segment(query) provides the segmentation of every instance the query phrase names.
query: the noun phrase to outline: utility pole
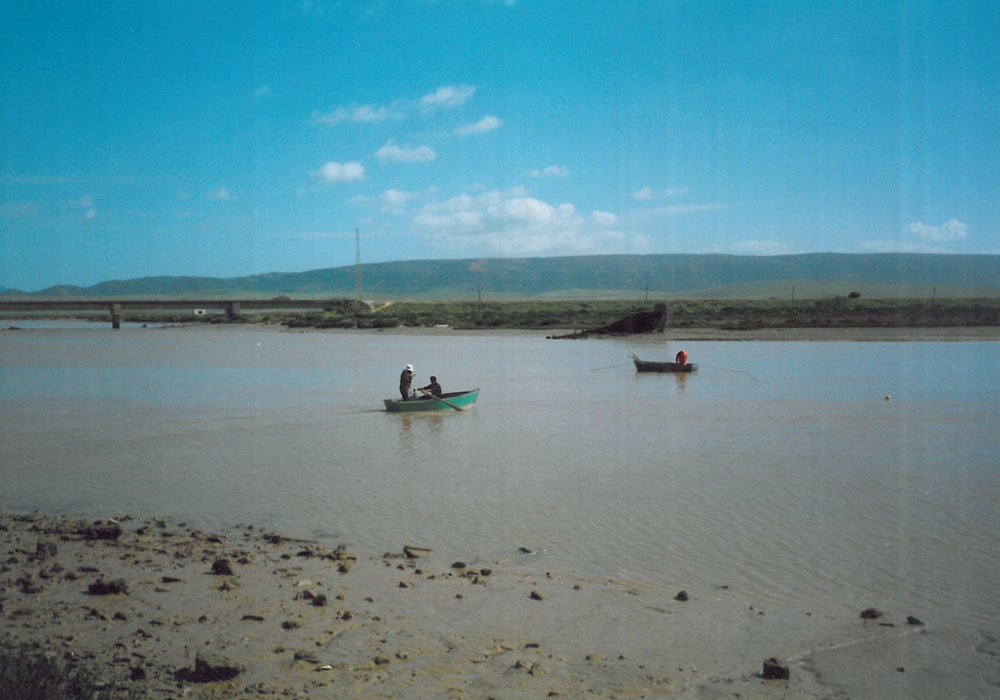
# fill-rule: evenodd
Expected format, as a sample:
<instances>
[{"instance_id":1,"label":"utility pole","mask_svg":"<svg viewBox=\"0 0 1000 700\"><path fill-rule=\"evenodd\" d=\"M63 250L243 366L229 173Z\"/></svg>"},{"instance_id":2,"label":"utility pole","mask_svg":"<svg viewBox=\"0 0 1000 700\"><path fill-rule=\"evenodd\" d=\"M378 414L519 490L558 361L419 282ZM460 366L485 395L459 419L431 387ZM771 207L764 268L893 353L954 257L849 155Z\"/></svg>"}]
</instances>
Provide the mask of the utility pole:
<instances>
[{"instance_id":1,"label":"utility pole","mask_svg":"<svg viewBox=\"0 0 1000 700\"><path fill-rule=\"evenodd\" d=\"M362 284L361 269L360 265L361 261L360 252L360 236L359 229L356 228L356 253L355 276L355 280L356 294L359 301L362 301Z\"/></svg>"}]
</instances>

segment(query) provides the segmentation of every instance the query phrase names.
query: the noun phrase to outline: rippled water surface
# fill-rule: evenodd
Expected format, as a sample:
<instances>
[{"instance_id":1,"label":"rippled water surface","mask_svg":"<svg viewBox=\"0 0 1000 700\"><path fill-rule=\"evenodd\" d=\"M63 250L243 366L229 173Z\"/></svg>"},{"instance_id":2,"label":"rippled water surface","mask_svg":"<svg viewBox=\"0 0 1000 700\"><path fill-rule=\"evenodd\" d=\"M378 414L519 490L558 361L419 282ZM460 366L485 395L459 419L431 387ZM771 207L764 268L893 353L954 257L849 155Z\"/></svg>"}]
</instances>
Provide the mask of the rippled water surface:
<instances>
[{"instance_id":1,"label":"rippled water surface","mask_svg":"<svg viewBox=\"0 0 1000 700\"><path fill-rule=\"evenodd\" d=\"M249 522L291 535L392 551L418 543L469 561L491 562L513 555L521 566L703 589L727 586L753 599L824 607L895 606L996 628L1000 618L1000 343L692 342L683 345L701 370L692 376L635 374L627 354L669 360L681 344L649 339L557 341L529 335L405 335L346 333L286 333L257 329L30 329L0 332L0 507L84 515L156 514L218 529ZM384 412L381 399L395 395L399 371L407 362L416 365L418 386L435 373L446 391L481 387L480 403L471 411L409 416ZM515 554L521 545L539 551L532 557Z\"/></svg>"}]
</instances>

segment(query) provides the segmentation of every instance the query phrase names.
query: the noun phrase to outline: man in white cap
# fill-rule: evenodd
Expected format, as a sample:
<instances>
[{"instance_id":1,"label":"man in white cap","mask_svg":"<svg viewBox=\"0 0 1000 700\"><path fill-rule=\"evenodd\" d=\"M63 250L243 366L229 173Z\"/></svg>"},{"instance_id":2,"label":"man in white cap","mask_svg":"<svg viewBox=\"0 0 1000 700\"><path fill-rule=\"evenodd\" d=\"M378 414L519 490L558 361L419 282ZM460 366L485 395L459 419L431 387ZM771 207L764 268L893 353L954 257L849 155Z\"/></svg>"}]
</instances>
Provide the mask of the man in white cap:
<instances>
[{"instance_id":1,"label":"man in white cap","mask_svg":"<svg viewBox=\"0 0 1000 700\"><path fill-rule=\"evenodd\" d=\"M413 365L411 364L407 364L400 377L400 383L399 388L403 400L405 400L409 397L411 384L414 376Z\"/></svg>"}]
</instances>

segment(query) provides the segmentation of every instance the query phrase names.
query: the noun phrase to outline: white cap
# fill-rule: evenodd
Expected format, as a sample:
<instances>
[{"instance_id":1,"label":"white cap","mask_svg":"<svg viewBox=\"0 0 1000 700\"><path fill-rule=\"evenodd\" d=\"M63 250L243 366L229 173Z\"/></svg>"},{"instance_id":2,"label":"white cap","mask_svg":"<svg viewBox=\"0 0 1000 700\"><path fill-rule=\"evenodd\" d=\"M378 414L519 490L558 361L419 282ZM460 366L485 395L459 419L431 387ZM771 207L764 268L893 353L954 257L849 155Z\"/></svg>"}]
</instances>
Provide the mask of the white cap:
<instances>
[{"instance_id":1,"label":"white cap","mask_svg":"<svg viewBox=\"0 0 1000 700\"><path fill-rule=\"evenodd\" d=\"M411 371L412 373L413 369L413 365L412 364L408 364L405 369Z\"/></svg>"}]
</instances>

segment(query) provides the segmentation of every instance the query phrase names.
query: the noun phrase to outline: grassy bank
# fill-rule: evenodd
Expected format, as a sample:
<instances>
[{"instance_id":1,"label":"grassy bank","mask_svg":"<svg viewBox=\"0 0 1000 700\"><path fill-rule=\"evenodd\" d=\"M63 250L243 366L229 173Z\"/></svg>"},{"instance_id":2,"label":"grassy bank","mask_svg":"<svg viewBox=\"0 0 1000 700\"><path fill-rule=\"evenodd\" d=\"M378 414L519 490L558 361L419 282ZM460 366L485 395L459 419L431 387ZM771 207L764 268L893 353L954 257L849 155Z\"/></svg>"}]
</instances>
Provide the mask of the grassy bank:
<instances>
[{"instance_id":1,"label":"grassy bank","mask_svg":"<svg viewBox=\"0 0 1000 700\"><path fill-rule=\"evenodd\" d=\"M699 328L733 330L748 330L770 328L822 328L1000 326L1000 300L990 299L894 300L870 300L837 298L825 300L690 300L669 302L667 325L672 328ZM651 310L653 303L618 301L515 301L509 302L401 302L376 305L374 309L356 302L346 302L340 307L321 311L293 313L253 313L243 316L244 321L279 323L294 327L327 328L356 328L429 327L440 325L466 329L521 329L590 328L602 326L633 312ZM210 320L225 321L222 316Z\"/></svg>"},{"instance_id":2,"label":"grassy bank","mask_svg":"<svg viewBox=\"0 0 1000 700\"><path fill-rule=\"evenodd\" d=\"M168 310L126 311L124 321L166 323L196 322L211 323L243 322L280 324L295 328L378 328L447 326L460 329L580 329L600 327L633 312L651 310L655 301L547 300L492 302L461 301L423 302L409 301L368 303L347 299L331 301L325 309L246 310L238 319L230 319L221 311L200 316ZM1000 326L1000 299L873 299L839 297L823 299L791 300L667 300L667 327L685 329L753 330L775 328L900 328ZM107 321L107 312L74 312L73 317ZM22 318L46 318L65 317L67 313L45 312L18 316Z\"/></svg>"}]
</instances>

